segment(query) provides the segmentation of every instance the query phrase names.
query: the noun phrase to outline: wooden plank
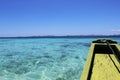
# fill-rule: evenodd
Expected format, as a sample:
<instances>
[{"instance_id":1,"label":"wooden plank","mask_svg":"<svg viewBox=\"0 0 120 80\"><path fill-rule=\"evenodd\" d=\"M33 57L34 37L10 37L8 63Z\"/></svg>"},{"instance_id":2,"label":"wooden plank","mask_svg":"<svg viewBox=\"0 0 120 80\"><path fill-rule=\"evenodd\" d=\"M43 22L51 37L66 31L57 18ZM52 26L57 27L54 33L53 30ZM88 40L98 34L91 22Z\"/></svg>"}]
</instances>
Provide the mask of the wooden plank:
<instances>
[{"instance_id":1,"label":"wooden plank","mask_svg":"<svg viewBox=\"0 0 120 80\"><path fill-rule=\"evenodd\" d=\"M93 55L95 53L93 53L95 45L95 43L92 43L90 48L89 51L89 52L86 63L85 62L84 68L82 74L80 78L80 80L88 80L88 77L91 66Z\"/></svg>"},{"instance_id":2,"label":"wooden plank","mask_svg":"<svg viewBox=\"0 0 120 80\"><path fill-rule=\"evenodd\" d=\"M97 54L96 52L95 56L94 63L92 71L91 80L119 80L120 78L120 74L119 69L120 71L120 65L113 54L108 54L110 55L106 54L99 54L101 53Z\"/></svg>"}]
</instances>

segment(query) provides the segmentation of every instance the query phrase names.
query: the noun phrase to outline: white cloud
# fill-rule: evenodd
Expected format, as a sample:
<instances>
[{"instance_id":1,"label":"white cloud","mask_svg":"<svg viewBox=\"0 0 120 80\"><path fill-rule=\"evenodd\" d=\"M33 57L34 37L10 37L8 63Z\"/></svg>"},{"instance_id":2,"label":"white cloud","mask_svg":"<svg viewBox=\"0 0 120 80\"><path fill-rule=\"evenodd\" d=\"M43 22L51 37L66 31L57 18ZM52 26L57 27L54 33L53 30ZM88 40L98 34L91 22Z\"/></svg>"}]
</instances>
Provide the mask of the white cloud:
<instances>
[{"instance_id":1,"label":"white cloud","mask_svg":"<svg viewBox=\"0 0 120 80\"><path fill-rule=\"evenodd\" d=\"M111 31L116 32L120 32L120 29L114 29Z\"/></svg>"}]
</instances>

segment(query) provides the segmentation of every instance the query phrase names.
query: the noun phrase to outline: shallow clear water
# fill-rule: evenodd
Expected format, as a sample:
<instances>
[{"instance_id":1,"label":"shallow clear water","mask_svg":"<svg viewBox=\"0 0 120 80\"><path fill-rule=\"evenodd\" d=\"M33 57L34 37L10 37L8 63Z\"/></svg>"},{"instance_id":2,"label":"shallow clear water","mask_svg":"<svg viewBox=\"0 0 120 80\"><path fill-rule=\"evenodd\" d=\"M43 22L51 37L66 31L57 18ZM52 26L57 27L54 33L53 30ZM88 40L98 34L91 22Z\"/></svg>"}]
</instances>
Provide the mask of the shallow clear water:
<instances>
[{"instance_id":1,"label":"shallow clear water","mask_svg":"<svg viewBox=\"0 0 120 80\"><path fill-rule=\"evenodd\" d=\"M0 39L0 80L79 80L80 76L82 72L83 67L86 60L89 48L91 41L95 39L96 38L67 38L47 38L25 39L21 39L17 38L19 39ZM112 38L115 40L119 42L120 44L120 38Z\"/></svg>"}]
</instances>

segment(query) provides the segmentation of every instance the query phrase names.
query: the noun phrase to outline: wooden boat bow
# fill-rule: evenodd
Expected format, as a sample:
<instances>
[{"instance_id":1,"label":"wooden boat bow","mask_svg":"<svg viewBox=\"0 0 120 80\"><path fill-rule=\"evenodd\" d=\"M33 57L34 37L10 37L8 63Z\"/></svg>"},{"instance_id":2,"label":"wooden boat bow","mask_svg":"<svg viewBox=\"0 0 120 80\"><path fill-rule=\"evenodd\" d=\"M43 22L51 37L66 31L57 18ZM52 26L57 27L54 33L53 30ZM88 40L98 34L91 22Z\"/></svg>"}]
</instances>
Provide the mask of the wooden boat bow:
<instances>
[{"instance_id":1,"label":"wooden boat bow","mask_svg":"<svg viewBox=\"0 0 120 80\"><path fill-rule=\"evenodd\" d=\"M90 49L89 51L87 60L82 73L80 80L119 80L120 78L120 45L117 44L117 42L109 39L100 39L93 41L91 44Z\"/></svg>"}]
</instances>

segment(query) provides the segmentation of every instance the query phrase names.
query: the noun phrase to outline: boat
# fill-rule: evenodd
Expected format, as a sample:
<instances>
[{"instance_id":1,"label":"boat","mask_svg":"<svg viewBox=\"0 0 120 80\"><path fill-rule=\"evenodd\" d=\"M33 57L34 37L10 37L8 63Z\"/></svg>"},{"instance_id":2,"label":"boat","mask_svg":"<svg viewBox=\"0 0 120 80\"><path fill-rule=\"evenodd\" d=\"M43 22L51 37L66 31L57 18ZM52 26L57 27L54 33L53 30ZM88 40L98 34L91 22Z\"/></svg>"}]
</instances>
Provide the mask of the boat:
<instances>
[{"instance_id":1,"label":"boat","mask_svg":"<svg viewBox=\"0 0 120 80\"><path fill-rule=\"evenodd\" d=\"M87 59L83 69L83 71L81 75L80 80L120 80L120 46L116 41L109 39L99 39L92 41L89 51Z\"/></svg>"}]
</instances>

